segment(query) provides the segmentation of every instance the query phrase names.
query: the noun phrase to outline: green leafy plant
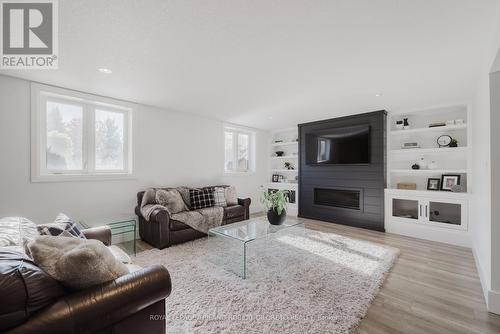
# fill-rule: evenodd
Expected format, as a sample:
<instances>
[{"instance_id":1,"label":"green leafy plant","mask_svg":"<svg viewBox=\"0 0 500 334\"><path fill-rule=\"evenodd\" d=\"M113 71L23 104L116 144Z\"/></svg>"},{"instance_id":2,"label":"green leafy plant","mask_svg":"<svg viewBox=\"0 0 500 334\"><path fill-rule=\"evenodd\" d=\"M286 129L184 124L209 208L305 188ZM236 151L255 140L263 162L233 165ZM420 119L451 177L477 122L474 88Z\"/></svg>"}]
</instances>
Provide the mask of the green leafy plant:
<instances>
[{"instance_id":1,"label":"green leafy plant","mask_svg":"<svg viewBox=\"0 0 500 334\"><path fill-rule=\"evenodd\" d=\"M272 192L268 192L267 190L263 190L261 198L261 203L263 203L268 210L275 210L279 216L286 209L289 199L288 195L289 191L287 190L280 190Z\"/></svg>"}]
</instances>

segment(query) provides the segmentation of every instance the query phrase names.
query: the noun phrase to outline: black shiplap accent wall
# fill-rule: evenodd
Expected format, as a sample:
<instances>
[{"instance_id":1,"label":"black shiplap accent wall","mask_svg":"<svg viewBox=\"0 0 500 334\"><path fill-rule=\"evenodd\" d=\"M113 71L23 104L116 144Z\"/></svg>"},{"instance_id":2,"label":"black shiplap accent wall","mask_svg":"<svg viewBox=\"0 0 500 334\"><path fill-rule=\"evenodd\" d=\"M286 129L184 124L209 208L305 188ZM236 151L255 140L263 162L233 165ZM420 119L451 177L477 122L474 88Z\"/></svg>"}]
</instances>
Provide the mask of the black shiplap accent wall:
<instances>
[{"instance_id":1,"label":"black shiplap accent wall","mask_svg":"<svg viewBox=\"0 0 500 334\"><path fill-rule=\"evenodd\" d=\"M382 110L367 113L308 123L299 124L299 213L299 217L315 219L381 231L384 231L384 190L386 183L386 111ZM368 124L370 128L370 163L357 165L333 165L315 166L306 164L306 134L313 131ZM323 188L348 189L360 190L362 195L360 199L362 204L361 210L357 210L318 205L314 205L314 187Z\"/></svg>"}]
</instances>

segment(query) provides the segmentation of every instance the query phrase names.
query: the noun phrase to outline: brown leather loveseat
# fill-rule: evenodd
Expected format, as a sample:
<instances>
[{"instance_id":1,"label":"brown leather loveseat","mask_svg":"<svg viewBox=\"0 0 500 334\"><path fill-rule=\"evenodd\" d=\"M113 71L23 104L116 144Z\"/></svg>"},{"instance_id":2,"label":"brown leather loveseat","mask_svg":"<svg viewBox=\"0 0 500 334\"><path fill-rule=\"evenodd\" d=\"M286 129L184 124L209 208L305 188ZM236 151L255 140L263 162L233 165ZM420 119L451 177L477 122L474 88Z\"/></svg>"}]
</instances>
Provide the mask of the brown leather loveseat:
<instances>
[{"instance_id":1,"label":"brown leather loveseat","mask_svg":"<svg viewBox=\"0 0 500 334\"><path fill-rule=\"evenodd\" d=\"M172 219L166 210L158 209L152 212L149 222L144 218L140 210L144 191L137 193L137 205L135 210L139 223L139 233L142 240L157 248L162 249L170 246L206 236L206 234L193 229L189 226L179 221ZM222 225L229 224L249 219L250 215L249 210L251 202L251 198L237 198L238 204L224 207L224 212ZM223 187L228 187L224 185L222 186L212 186L204 188ZM171 189L169 188L160 188L163 189Z\"/></svg>"},{"instance_id":2,"label":"brown leather loveseat","mask_svg":"<svg viewBox=\"0 0 500 334\"><path fill-rule=\"evenodd\" d=\"M165 298L171 293L171 281L168 271L162 266L153 266L141 269L109 282L79 291L69 291L33 263L20 247L0 247L0 333L16 334L67 333L166 333ZM82 231L87 238L100 240L108 246L111 242L111 231L107 226Z\"/></svg>"}]
</instances>

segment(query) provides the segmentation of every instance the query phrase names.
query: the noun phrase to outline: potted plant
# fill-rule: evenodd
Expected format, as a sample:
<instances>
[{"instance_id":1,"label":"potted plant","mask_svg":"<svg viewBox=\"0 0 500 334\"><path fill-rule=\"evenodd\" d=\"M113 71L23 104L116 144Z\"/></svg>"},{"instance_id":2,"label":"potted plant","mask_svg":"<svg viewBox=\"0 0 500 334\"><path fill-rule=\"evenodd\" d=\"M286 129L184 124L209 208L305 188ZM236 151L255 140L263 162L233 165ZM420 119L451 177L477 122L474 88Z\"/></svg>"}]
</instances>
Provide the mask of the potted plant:
<instances>
[{"instance_id":1,"label":"potted plant","mask_svg":"<svg viewBox=\"0 0 500 334\"><path fill-rule=\"evenodd\" d=\"M458 141L456 139L452 139L449 145L449 147L458 147Z\"/></svg>"},{"instance_id":2,"label":"potted plant","mask_svg":"<svg viewBox=\"0 0 500 334\"><path fill-rule=\"evenodd\" d=\"M261 201L265 206L268 211L267 214L268 220L270 224L277 225L281 225L285 221L286 215L286 210L287 204L289 200L288 195L288 190L281 190L269 192L265 190L262 194Z\"/></svg>"}]
</instances>

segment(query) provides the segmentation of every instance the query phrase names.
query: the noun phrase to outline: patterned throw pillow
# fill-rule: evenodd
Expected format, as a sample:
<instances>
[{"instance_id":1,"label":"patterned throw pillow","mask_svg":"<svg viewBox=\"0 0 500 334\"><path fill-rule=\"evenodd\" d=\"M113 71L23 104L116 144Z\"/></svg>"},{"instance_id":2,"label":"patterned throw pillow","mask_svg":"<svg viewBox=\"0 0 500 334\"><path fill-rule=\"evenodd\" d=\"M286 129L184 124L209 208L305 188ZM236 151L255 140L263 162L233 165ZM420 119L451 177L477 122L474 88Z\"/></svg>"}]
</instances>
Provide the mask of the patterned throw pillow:
<instances>
[{"instance_id":1,"label":"patterned throw pillow","mask_svg":"<svg viewBox=\"0 0 500 334\"><path fill-rule=\"evenodd\" d=\"M66 215L61 212L56 218L53 223L36 225L40 235L65 236L75 237L85 239L87 238L84 235L79 229L74 221Z\"/></svg>"},{"instance_id":2,"label":"patterned throw pillow","mask_svg":"<svg viewBox=\"0 0 500 334\"><path fill-rule=\"evenodd\" d=\"M192 210L200 209L208 207L213 207L214 205L214 191L211 189L190 189L189 191L190 195L190 199L191 207Z\"/></svg>"},{"instance_id":3,"label":"patterned throw pillow","mask_svg":"<svg viewBox=\"0 0 500 334\"><path fill-rule=\"evenodd\" d=\"M227 205L225 194L225 189L222 187L216 187L215 186L213 196L214 194L214 206L221 207L226 207Z\"/></svg>"}]
</instances>

